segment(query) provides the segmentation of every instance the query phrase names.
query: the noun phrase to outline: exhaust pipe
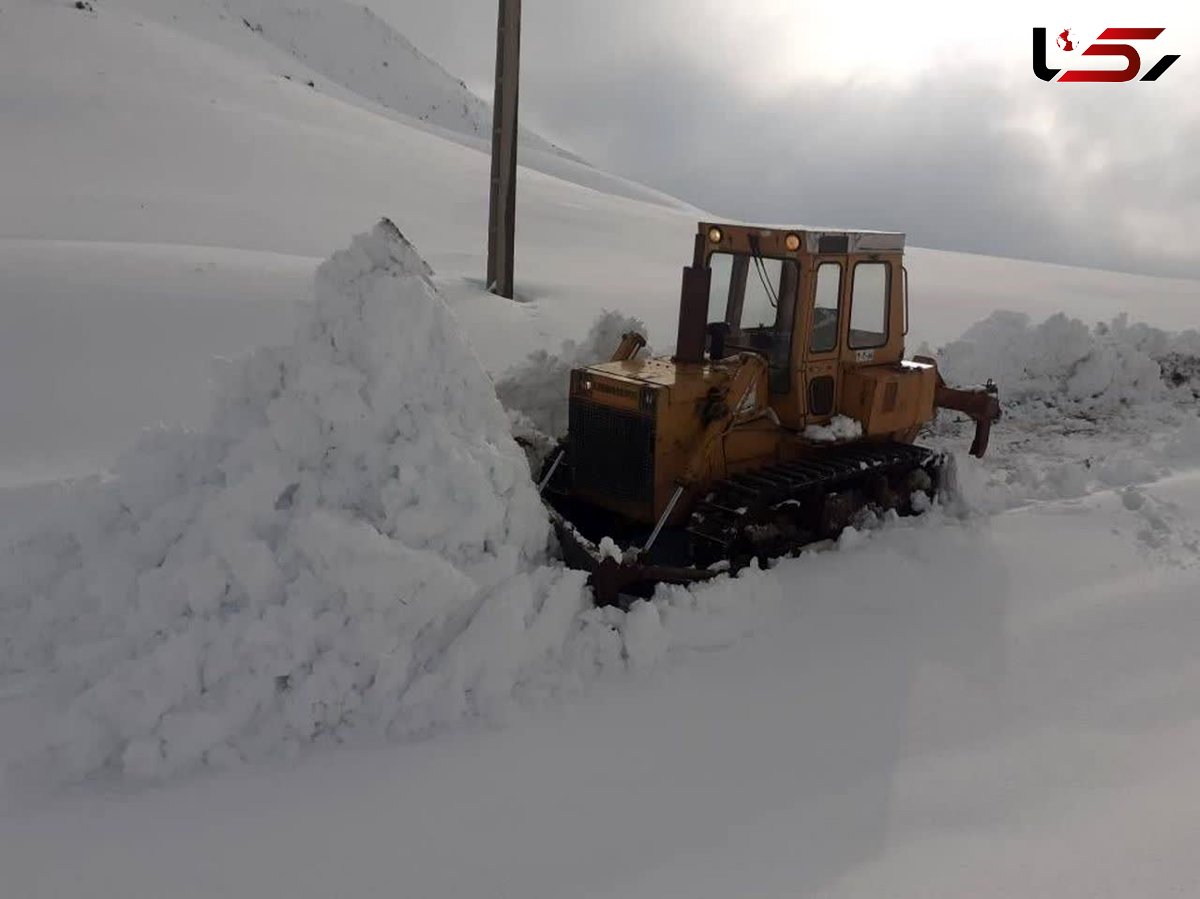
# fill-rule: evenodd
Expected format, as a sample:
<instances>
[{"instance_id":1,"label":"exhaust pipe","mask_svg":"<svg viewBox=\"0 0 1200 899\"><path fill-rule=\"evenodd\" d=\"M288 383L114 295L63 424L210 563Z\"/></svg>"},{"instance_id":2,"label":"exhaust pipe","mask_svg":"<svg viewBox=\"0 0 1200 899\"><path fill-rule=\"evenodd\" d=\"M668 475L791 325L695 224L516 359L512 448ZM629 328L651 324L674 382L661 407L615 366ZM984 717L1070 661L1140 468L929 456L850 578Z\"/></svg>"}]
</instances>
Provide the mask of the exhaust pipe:
<instances>
[{"instance_id":1,"label":"exhaust pipe","mask_svg":"<svg viewBox=\"0 0 1200 899\"><path fill-rule=\"evenodd\" d=\"M705 344L711 276L711 268L691 266L683 268L679 323L674 361L678 363L699 363L703 361Z\"/></svg>"}]
</instances>

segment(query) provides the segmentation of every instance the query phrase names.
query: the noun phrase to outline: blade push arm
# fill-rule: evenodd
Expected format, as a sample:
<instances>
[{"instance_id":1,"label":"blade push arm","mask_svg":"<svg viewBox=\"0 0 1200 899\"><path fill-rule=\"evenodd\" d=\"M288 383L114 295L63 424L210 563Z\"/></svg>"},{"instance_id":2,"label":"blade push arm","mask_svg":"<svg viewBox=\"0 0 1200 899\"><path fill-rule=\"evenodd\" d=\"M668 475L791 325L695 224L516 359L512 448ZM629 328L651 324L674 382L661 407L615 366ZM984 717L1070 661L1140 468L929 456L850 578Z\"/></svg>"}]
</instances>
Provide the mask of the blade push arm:
<instances>
[{"instance_id":1,"label":"blade push arm","mask_svg":"<svg viewBox=\"0 0 1200 899\"><path fill-rule=\"evenodd\" d=\"M961 389L947 387L942 383L936 388L935 399L936 406L965 413L976 422L976 431L969 454L981 459L985 455L989 442L991 425L1001 417L1000 405L995 392L995 386L980 388Z\"/></svg>"},{"instance_id":2,"label":"blade push arm","mask_svg":"<svg viewBox=\"0 0 1200 899\"><path fill-rule=\"evenodd\" d=\"M992 424L1001 418L1001 409L996 385L990 380L984 387L954 388L947 386L939 370L935 395L935 406L961 412L969 416L976 424L975 434L969 454L981 459L987 451ZM914 356L914 361L936 365L936 361L930 357Z\"/></svg>"}]
</instances>

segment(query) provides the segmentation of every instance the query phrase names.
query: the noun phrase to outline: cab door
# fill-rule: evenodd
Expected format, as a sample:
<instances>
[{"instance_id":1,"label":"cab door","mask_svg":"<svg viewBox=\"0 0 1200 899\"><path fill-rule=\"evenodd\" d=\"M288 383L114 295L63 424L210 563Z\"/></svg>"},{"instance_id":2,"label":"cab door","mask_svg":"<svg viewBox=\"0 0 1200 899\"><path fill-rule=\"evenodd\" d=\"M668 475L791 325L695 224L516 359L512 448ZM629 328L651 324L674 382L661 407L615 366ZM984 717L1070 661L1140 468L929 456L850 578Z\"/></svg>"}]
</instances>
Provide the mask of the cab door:
<instances>
[{"instance_id":1,"label":"cab door","mask_svg":"<svg viewBox=\"0 0 1200 899\"><path fill-rule=\"evenodd\" d=\"M839 392L841 337L847 301L848 257L844 255L823 255L814 258L812 275L808 280L809 288L806 292L802 355L800 378L802 389L801 401L804 425L831 416L836 409Z\"/></svg>"}]
</instances>

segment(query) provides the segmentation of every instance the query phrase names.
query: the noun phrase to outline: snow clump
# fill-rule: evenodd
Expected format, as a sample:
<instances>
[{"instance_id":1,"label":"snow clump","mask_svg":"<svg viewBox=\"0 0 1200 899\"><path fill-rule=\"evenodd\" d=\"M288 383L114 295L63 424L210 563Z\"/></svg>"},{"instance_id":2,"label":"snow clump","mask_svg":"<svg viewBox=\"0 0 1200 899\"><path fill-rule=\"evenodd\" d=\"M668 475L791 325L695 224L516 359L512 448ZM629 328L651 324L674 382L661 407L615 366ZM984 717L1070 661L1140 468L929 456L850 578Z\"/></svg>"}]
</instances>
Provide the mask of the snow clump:
<instances>
[{"instance_id":1,"label":"snow clump","mask_svg":"<svg viewBox=\"0 0 1200 899\"><path fill-rule=\"evenodd\" d=\"M803 432L803 437L811 441L821 443L832 443L856 439L862 436L863 432L862 424L856 419L843 415L835 415L826 426L816 425L809 425Z\"/></svg>"}]
</instances>

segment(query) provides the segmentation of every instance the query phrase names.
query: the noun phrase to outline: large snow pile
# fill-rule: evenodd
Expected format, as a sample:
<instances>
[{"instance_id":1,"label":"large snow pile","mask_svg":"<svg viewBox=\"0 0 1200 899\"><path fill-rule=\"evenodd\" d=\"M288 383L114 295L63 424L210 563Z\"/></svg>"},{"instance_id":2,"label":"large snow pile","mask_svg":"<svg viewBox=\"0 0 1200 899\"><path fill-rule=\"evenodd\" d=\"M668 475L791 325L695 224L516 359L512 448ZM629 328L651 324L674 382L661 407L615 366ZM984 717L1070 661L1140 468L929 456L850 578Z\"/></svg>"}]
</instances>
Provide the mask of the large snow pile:
<instances>
[{"instance_id":1,"label":"large snow pile","mask_svg":"<svg viewBox=\"0 0 1200 899\"><path fill-rule=\"evenodd\" d=\"M1035 418L1042 414L1052 419L1062 413L1084 416L1101 415L1167 398L1170 387L1188 386L1193 373L1188 363L1200 353L1200 336L1193 331L1175 335L1141 324L1130 325L1124 315L1091 328L1079 320L1057 314L1034 326L1024 313L998 311L969 328L961 338L944 346L938 353L940 369L951 384L979 384L992 377L999 384L1002 401L1021 415ZM1164 361L1172 358L1179 377L1169 384L1164 379Z\"/></svg>"},{"instance_id":2,"label":"large snow pile","mask_svg":"<svg viewBox=\"0 0 1200 899\"><path fill-rule=\"evenodd\" d=\"M51 665L70 683L72 698L52 740L55 758L76 775L111 766L136 775L157 776L205 762L268 755L356 726L406 733L483 710L490 696L509 692L523 669L563 645L576 614L586 606L581 574L536 566L549 537L547 519L490 380L432 285L424 262L386 221L318 269L315 304L304 313L293 346L260 350L227 371L211 426L205 433L154 432L120 460L110 480L81 488L59 520L0 555L0 607L5 619L5 668Z\"/></svg>"},{"instance_id":3,"label":"large snow pile","mask_svg":"<svg viewBox=\"0 0 1200 899\"><path fill-rule=\"evenodd\" d=\"M1200 427L1195 399L1200 395L1200 332L1170 333L1142 323L1131 324L1124 315L1092 327L1059 313L1034 326L1027 315L998 311L940 350L938 363L951 384L977 384L994 377L1006 415L993 430L990 451L982 462L960 457L956 483L973 510L988 513L1038 500L1077 498L1098 489L1127 487L1157 480L1184 463L1200 459ZM961 449L973 426L961 415L947 414L931 429L947 448Z\"/></svg>"},{"instance_id":4,"label":"large snow pile","mask_svg":"<svg viewBox=\"0 0 1200 899\"><path fill-rule=\"evenodd\" d=\"M593 323L584 339L579 342L572 340L564 341L557 353L540 350L509 370L497 381L496 392L505 407L521 416L541 433L554 438L565 436L568 426L568 394L571 369L608 360L619 345L624 334L633 331L645 335L646 328L642 320L605 310ZM651 349L645 348L640 351L643 356L653 353Z\"/></svg>"}]
</instances>

